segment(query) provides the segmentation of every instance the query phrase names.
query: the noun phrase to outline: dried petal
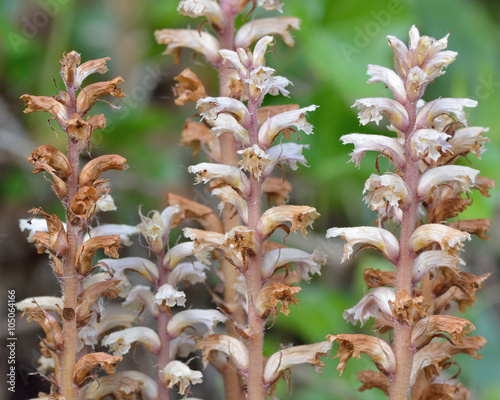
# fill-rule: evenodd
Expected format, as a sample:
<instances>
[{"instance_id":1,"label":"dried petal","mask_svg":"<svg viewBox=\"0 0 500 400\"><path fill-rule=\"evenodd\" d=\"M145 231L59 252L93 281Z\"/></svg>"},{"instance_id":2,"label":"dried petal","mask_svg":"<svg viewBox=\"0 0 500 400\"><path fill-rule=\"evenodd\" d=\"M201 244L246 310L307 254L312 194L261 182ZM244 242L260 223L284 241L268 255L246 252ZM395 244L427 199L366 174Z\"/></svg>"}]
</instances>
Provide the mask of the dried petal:
<instances>
[{"instance_id":1,"label":"dried petal","mask_svg":"<svg viewBox=\"0 0 500 400\"><path fill-rule=\"evenodd\" d=\"M307 227L311 226L314 220L320 217L315 208L307 206L300 206L284 205L270 208L262 215L258 225L258 229L262 235L267 237L279 227L281 227L286 222L291 222L291 231L296 232L298 229L305 237Z\"/></svg>"},{"instance_id":2,"label":"dried petal","mask_svg":"<svg viewBox=\"0 0 500 400\"><path fill-rule=\"evenodd\" d=\"M447 140L452 136L443 132L432 129L419 129L411 136L411 147L415 156L420 158L429 157L435 162L441 157L441 153L448 151L453 154L452 145ZM439 146L441 148L441 152L437 150Z\"/></svg>"},{"instance_id":3,"label":"dried petal","mask_svg":"<svg viewBox=\"0 0 500 400\"><path fill-rule=\"evenodd\" d=\"M104 249L104 254L110 257L118 258L118 248L120 248L120 237L117 235L111 235L109 236L102 236L91 238L82 244L79 248L77 254L77 272L82 275L89 275L92 271L92 260L95 254L98 249Z\"/></svg>"},{"instance_id":4,"label":"dried petal","mask_svg":"<svg viewBox=\"0 0 500 400\"><path fill-rule=\"evenodd\" d=\"M422 304L424 304L424 297L422 296L414 297L410 296L408 292L404 289L398 293L397 293L395 301L390 303L393 310L393 315L395 319L401 323L404 323L410 326L413 322L417 322L424 317L427 316L426 310L426 306Z\"/></svg>"},{"instance_id":5,"label":"dried petal","mask_svg":"<svg viewBox=\"0 0 500 400\"><path fill-rule=\"evenodd\" d=\"M279 311L287 317L290 311L289 307L292 303L296 305L299 300L294 296L302 289L299 287L293 287L281 284L282 283L270 283L263 288L259 294L256 303L256 307L259 313L259 315L262 319L266 319L272 312L276 320L278 313L277 306L280 302L281 306Z\"/></svg>"},{"instance_id":6,"label":"dried petal","mask_svg":"<svg viewBox=\"0 0 500 400\"><path fill-rule=\"evenodd\" d=\"M222 28L223 20L223 14L220 6L217 1L213 0L181 0L176 10L183 15L188 16L192 18L196 18L201 16L205 16L208 20L212 26L218 30Z\"/></svg>"},{"instance_id":7,"label":"dried petal","mask_svg":"<svg viewBox=\"0 0 500 400\"><path fill-rule=\"evenodd\" d=\"M372 359L379 370L385 374L394 374L396 370L396 362L394 354L390 346L384 341L378 338L366 335L358 334L342 334L338 335L327 335L327 340L331 342L336 341L340 344L337 354L334 358L341 358L337 369L343 374L347 361L354 356L359 359L362 353L366 354Z\"/></svg>"},{"instance_id":8,"label":"dried petal","mask_svg":"<svg viewBox=\"0 0 500 400\"><path fill-rule=\"evenodd\" d=\"M80 358L77 362L74 369L73 380L75 384L81 387L86 383L94 368L100 366L107 374L112 375L115 373L116 363L122 360L122 357L118 356L114 356L101 352L87 354Z\"/></svg>"},{"instance_id":9,"label":"dried petal","mask_svg":"<svg viewBox=\"0 0 500 400\"><path fill-rule=\"evenodd\" d=\"M316 274L320 275L320 266L326 264L326 254L318 250L311 254L301 250L292 248L280 248L274 250L268 251L265 255L262 262L262 278L265 280L269 279L276 270L285 265L293 262L295 270L301 278L307 282L309 282L311 278L309 274Z\"/></svg>"},{"instance_id":10,"label":"dried petal","mask_svg":"<svg viewBox=\"0 0 500 400\"><path fill-rule=\"evenodd\" d=\"M84 166L81 171L79 178L79 187L92 186L95 181L99 178L100 174L107 170L114 169L122 171L127 168L126 159L116 154L110 154L97 157L93 159Z\"/></svg>"},{"instance_id":11,"label":"dried petal","mask_svg":"<svg viewBox=\"0 0 500 400\"><path fill-rule=\"evenodd\" d=\"M38 111L42 111L51 113L56 119L56 120L64 131L67 127L67 122L69 119L68 111L64 104L56 98L44 96L34 96L25 94L21 96L21 98L27 107L23 112L26 113L30 113Z\"/></svg>"},{"instance_id":12,"label":"dried petal","mask_svg":"<svg viewBox=\"0 0 500 400\"><path fill-rule=\"evenodd\" d=\"M136 371L121 371L112 376L105 376L93 381L83 388L86 400L99 400L109 396L118 396L119 400L128 398L135 393L146 400L156 400L158 396L157 389L157 382L142 372Z\"/></svg>"},{"instance_id":13,"label":"dried petal","mask_svg":"<svg viewBox=\"0 0 500 400\"><path fill-rule=\"evenodd\" d=\"M416 284L422 280L431 271L438 268L448 268L457 273L461 272L458 264L465 265L465 262L457 256L448 254L438 250L423 251L413 262L412 284Z\"/></svg>"},{"instance_id":14,"label":"dried petal","mask_svg":"<svg viewBox=\"0 0 500 400\"><path fill-rule=\"evenodd\" d=\"M196 342L196 347L202 351L203 361L204 366L206 367L208 362L220 353L222 353L232 360L237 369L243 374L247 374L249 364L248 351L245 345L239 340L233 337L226 335L212 335L206 338L198 339Z\"/></svg>"},{"instance_id":15,"label":"dried petal","mask_svg":"<svg viewBox=\"0 0 500 400\"><path fill-rule=\"evenodd\" d=\"M465 319L446 315L432 315L422 319L414 326L411 337L411 347L415 349L420 349L432 340L435 336L443 337L442 331L450 336L446 338L454 345L463 345L463 341L464 335L471 334L475 327L471 322Z\"/></svg>"},{"instance_id":16,"label":"dried petal","mask_svg":"<svg viewBox=\"0 0 500 400\"><path fill-rule=\"evenodd\" d=\"M270 155L263 150L257 145L253 145L252 147L248 147L243 150L236 151L237 153L242 155L242 159L238 163L242 169L250 172L251 176L258 180L259 180L264 172L270 166L272 161Z\"/></svg>"},{"instance_id":17,"label":"dried petal","mask_svg":"<svg viewBox=\"0 0 500 400\"><path fill-rule=\"evenodd\" d=\"M100 96L109 95L116 97L125 97L125 95L118 86L123 82L123 78L117 77L112 80L93 83L81 89L77 97L76 104L77 102L77 112L82 116L84 116L96 102Z\"/></svg>"},{"instance_id":18,"label":"dried petal","mask_svg":"<svg viewBox=\"0 0 500 400\"><path fill-rule=\"evenodd\" d=\"M371 389L375 387L381 390L389 397L389 380L382 372L370 370L356 372L358 379L364 384L358 388L359 393L360 392Z\"/></svg>"}]
</instances>

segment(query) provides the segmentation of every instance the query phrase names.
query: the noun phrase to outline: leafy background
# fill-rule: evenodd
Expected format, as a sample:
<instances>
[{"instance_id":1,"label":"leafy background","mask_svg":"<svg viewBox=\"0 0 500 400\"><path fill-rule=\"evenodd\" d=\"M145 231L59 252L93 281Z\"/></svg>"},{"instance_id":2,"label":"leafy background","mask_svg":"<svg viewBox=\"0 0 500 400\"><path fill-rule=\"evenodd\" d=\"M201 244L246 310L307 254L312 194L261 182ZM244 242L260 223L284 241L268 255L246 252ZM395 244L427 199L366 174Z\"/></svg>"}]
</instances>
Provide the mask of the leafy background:
<instances>
[{"instance_id":1,"label":"leafy background","mask_svg":"<svg viewBox=\"0 0 500 400\"><path fill-rule=\"evenodd\" d=\"M55 128L56 134L47 126L48 114L22 115L21 94L46 95L58 93L53 81L60 85L58 61L63 53L74 49L82 54L82 60L111 56L107 80L120 74L125 80L123 89L129 96L121 101L121 109L115 112L102 102L93 111L105 113L109 126L94 136L92 157L112 152L126 156L130 167L126 172L109 174L118 211L101 217L101 222L136 224L140 221L136 209L162 209L165 205L165 192L170 191L213 203L199 187L194 187L186 168L193 162L190 150L178 146L180 133L185 119L195 113L192 103L180 108L174 105L171 91L173 77L189 65L201 78L211 95L217 95L216 73L186 50L176 66L172 57L160 55L164 48L156 44L152 34L155 29L197 27L200 21L178 16L175 1L91 0L5 0L0 3L0 253L2 298L7 298L6 290L14 288L18 299L38 295L58 295L58 289L44 258L37 255L18 228L18 218L25 218L30 207L41 206L49 213L61 213L62 209L51 192L49 183L32 174L25 158L38 144L47 143L65 149L64 134ZM323 248L331 255L321 277L303 287L298 308L293 309L288 318L281 316L266 338L266 351L273 353L280 345L300 344L323 340L327 333L359 332L361 328L347 325L341 317L343 310L354 305L363 294L362 270L366 267L388 267L375 252L358 253L355 261L340 265L341 242L323 240L325 229L334 226L370 225L375 216L361 201L364 181L374 170L374 156L367 156L359 170L347 163L351 149L339 143L340 136L350 132L385 133L383 125L359 126L355 110L350 108L356 98L389 95L382 85L367 85L366 64L392 65L392 53L385 38L389 33L406 41L410 25L418 26L422 34L440 38L450 31L448 48L460 54L444 75L428 88L425 99L431 100L437 97L469 97L479 101L479 107L468 112L471 125L489 126L491 142L481 161L472 157L470 161L483 175L498 180L500 108L500 25L500 2L470 0L410 1L406 0L345 2L328 0L286 0L284 14L302 18L302 29L295 33L296 46L288 49L279 38L275 55L268 54L268 64L293 82L290 100L272 99L273 104L292 101L304 106L314 104L321 105L308 119L315 125L315 134L299 140L311 145L307 155L310 167L286 176L295 184L291 203L314 205L322 215L308 241L296 238L296 245L306 249ZM500 230L497 223L499 192L494 190L491 198L482 198L475 192L473 205L461 218L491 218L493 222L488 243L473 239L466 247L467 270L477 274L492 273L478 299L477 307L469 310L465 316L473 321L479 334L489 339L481 361L459 356L449 376L461 369L460 380L473 391L472 399L497 399L500 392L499 299L500 284L498 274ZM350 361L343 377L335 370L338 360L328 360L323 376L312 373L310 367L299 368L291 377L289 394L285 383L281 384L279 397L291 399L383 399L375 390L358 394L355 371L374 367L365 359ZM19 337L17 391L13 399L34 397L39 389L39 379L28 375L36 366L36 326L18 322L17 333ZM200 389L199 395L209 398L207 389ZM361 331L370 333L369 322ZM1 369L7 366L2 353ZM270 15L259 10L258 16Z\"/></svg>"}]
</instances>

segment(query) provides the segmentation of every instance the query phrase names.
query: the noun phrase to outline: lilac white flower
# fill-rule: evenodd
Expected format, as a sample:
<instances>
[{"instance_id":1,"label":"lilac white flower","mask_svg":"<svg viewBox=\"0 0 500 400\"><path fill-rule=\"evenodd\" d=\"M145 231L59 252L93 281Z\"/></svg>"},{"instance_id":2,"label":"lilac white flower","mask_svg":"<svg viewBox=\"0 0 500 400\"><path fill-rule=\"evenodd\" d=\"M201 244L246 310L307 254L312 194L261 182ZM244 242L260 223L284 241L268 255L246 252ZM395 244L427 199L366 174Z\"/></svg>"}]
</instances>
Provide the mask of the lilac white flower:
<instances>
[{"instance_id":1,"label":"lilac white flower","mask_svg":"<svg viewBox=\"0 0 500 400\"><path fill-rule=\"evenodd\" d=\"M421 129L430 126L435 118L440 115L445 114L449 115L453 114L463 125L467 126L468 124L465 115L464 107L477 107L477 101L465 98L439 98L441 99L434 100L427 103L418 110L416 118L417 129Z\"/></svg>"},{"instance_id":2,"label":"lilac white flower","mask_svg":"<svg viewBox=\"0 0 500 400\"><path fill-rule=\"evenodd\" d=\"M294 46L294 40L289 31L292 30L299 30L301 21L297 18L293 17L277 17L275 18L262 18L253 20L245 24L239 28L235 36L234 42L236 48L248 48L256 41L266 35L277 35L281 36L287 46Z\"/></svg>"},{"instance_id":3,"label":"lilac white flower","mask_svg":"<svg viewBox=\"0 0 500 400\"><path fill-rule=\"evenodd\" d=\"M203 382L203 376L201 372L192 370L185 364L176 360L174 360L169 362L165 368L161 372L164 383L168 383L168 387L171 388L175 385L178 385L179 389L179 394L184 395L187 387L191 384L197 384Z\"/></svg>"},{"instance_id":4,"label":"lilac white flower","mask_svg":"<svg viewBox=\"0 0 500 400\"><path fill-rule=\"evenodd\" d=\"M342 317L348 322L351 322L354 326L359 320L361 323L361 327L371 317L378 318L382 314L385 318L390 319L392 318L392 311L389 303L395 301L395 292L391 288L385 287L377 287L364 296L355 307L345 310Z\"/></svg>"},{"instance_id":5,"label":"lilac white flower","mask_svg":"<svg viewBox=\"0 0 500 400\"><path fill-rule=\"evenodd\" d=\"M281 248L267 252L264 257L262 263L262 278L265 280L269 279L276 270L285 265L293 262L294 269L302 279L309 283L311 277L310 275L316 274L320 275L320 267L326 263L326 255L318 249L311 254L301 250L292 248Z\"/></svg>"},{"instance_id":6,"label":"lilac white flower","mask_svg":"<svg viewBox=\"0 0 500 400\"><path fill-rule=\"evenodd\" d=\"M174 338L180 335L186 328L191 327L194 329L196 325L200 324L205 326L210 334L214 334L213 330L216 324L225 322L227 318L223 314L216 310L190 309L191 310L182 311L174 315L167 325L167 332L170 338Z\"/></svg>"},{"instance_id":7,"label":"lilac white flower","mask_svg":"<svg viewBox=\"0 0 500 400\"><path fill-rule=\"evenodd\" d=\"M383 117L382 113L387 115L391 124L398 130L404 130L408 125L409 122L407 110L398 102L394 100L385 98L365 98L356 100L356 101L352 107L358 107L360 124L365 125L372 121L374 121L378 126Z\"/></svg>"},{"instance_id":8,"label":"lilac white flower","mask_svg":"<svg viewBox=\"0 0 500 400\"><path fill-rule=\"evenodd\" d=\"M173 307L177 305L184 307L185 305L186 297L185 293L181 291L177 291L171 284L167 283L159 287L154 297L155 303L161 306Z\"/></svg>"},{"instance_id":9,"label":"lilac white flower","mask_svg":"<svg viewBox=\"0 0 500 400\"><path fill-rule=\"evenodd\" d=\"M131 345L136 342L141 342L149 352L156 355L160 348L160 340L157 333L150 328L146 327L134 327L114 332L104 337L100 343L104 346L108 346L113 354L120 356L129 352Z\"/></svg>"},{"instance_id":10,"label":"lilac white flower","mask_svg":"<svg viewBox=\"0 0 500 400\"><path fill-rule=\"evenodd\" d=\"M441 153L445 153L447 151L453 153L451 144L447 140L452 136L443 132L432 129L420 129L413 134L410 141L412 150L413 150L416 157L421 158L427 156L435 162L441 157ZM438 147L441 148L441 152L438 149Z\"/></svg>"},{"instance_id":11,"label":"lilac white flower","mask_svg":"<svg viewBox=\"0 0 500 400\"><path fill-rule=\"evenodd\" d=\"M429 169L421 175L419 180L417 194L421 200L430 195L433 188L448 182L456 183L463 193L471 190L470 189L474 184L476 178L479 173L479 171L469 167L456 165L447 165Z\"/></svg>"}]
</instances>

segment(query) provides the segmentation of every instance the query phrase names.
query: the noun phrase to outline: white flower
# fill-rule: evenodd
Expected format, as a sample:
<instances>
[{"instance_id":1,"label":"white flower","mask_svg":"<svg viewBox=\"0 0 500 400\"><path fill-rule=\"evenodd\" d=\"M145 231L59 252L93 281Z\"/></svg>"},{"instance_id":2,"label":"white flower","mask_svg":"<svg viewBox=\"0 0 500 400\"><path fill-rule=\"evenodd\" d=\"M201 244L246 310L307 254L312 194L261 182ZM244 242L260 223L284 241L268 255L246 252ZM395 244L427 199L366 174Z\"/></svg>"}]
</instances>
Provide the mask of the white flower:
<instances>
[{"instance_id":1,"label":"white flower","mask_svg":"<svg viewBox=\"0 0 500 400\"><path fill-rule=\"evenodd\" d=\"M422 280L431 270L444 267L450 269L456 273L461 272L457 264L465 265L465 262L458 256L448 254L438 250L429 250L421 253L413 262L412 283L416 284Z\"/></svg>"},{"instance_id":2,"label":"white flower","mask_svg":"<svg viewBox=\"0 0 500 400\"><path fill-rule=\"evenodd\" d=\"M105 212L108 211L115 211L117 208L115 204L113 199L109 193L107 193L99 199L97 201L95 205L96 207L96 212L101 211Z\"/></svg>"},{"instance_id":3,"label":"white flower","mask_svg":"<svg viewBox=\"0 0 500 400\"><path fill-rule=\"evenodd\" d=\"M293 17L278 17L274 18L263 18L255 19L245 24L239 28L235 36L234 42L236 48L248 48L257 40L266 35L277 35L281 36L285 43L289 46L294 46L294 41L292 36L289 31L292 30L299 30L300 26L300 19Z\"/></svg>"},{"instance_id":4,"label":"white flower","mask_svg":"<svg viewBox=\"0 0 500 400\"><path fill-rule=\"evenodd\" d=\"M293 262L294 269L303 280L309 282L311 278L310 275L316 274L320 275L320 267L326 263L326 255L319 250L315 251L311 254L301 250L292 248L282 248L268 251L264 257L262 263L262 278L265 280L269 279L276 270L285 265Z\"/></svg>"},{"instance_id":5,"label":"white flower","mask_svg":"<svg viewBox=\"0 0 500 400\"><path fill-rule=\"evenodd\" d=\"M137 311L142 311L143 308L146 307L151 315L156 317L159 313L158 307L155 303L155 297L151 291L150 286L139 285L135 285L131 290L125 300L122 304L123 307Z\"/></svg>"},{"instance_id":6,"label":"white flower","mask_svg":"<svg viewBox=\"0 0 500 400\"><path fill-rule=\"evenodd\" d=\"M416 156L422 158L427 156L436 162L442 154L438 151L438 147L441 147L441 152L445 153L447 151L453 153L451 144L446 140L451 137L451 136L443 132L432 129L419 129L411 136L411 148Z\"/></svg>"},{"instance_id":7,"label":"white flower","mask_svg":"<svg viewBox=\"0 0 500 400\"><path fill-rule=\"evenodd\" d=\"M194 18L205 16L209 20L211 24L217 27L221 27L223 19L221 8L217 1L213 0L181 0L177 8L177 11L182 14L189 17Z\"/></svg>"},{"instance_id":8,"label":"white flower","mask_svg":"<svg viewBox=\"0 0 500 400\"><path fill-rule=\"evenodd\" d=\"M237 151L238 154L242 155L242 158L239 162L240 167L244 170L249 171L252 176L258 180L260 179L265 170L269 167L271 163L271 159L270 155L263 150L256 144L251 147L248 147L242 150Z\"/></svg>"},{"instance_id":9,"label":"white flower","mask_svg":"<svg viewBox=\"0 0 500 400\"><path fill-rule=\"evenodd\" d=\"M158 396L157 389L158 385L157 382L142 372L136 371L120 371L113 375L102 376L85 386L82 391L86 400L96 400L105 398L109 396L116 396L117 393L128 396L123 398L129 398L130 393L137 392L133 389L139 388L140 395L139 396L145 400L157 400ZM135 382L137 383L137 387L130 383Z\"/></svg>"},{"instance_id":10,"label":"white flower","mask_svg":"<svg viewBox=\"0 0 500 400\"><path fill-rule=\"evenodd\" d=\"M306 158L302 154L303 149L309 149L309 145L300 145L295 143L287 142L288 143L279 144L272 147L267 151L268 157L272 160L272 164L268 168L269 171L265 171L270 174L272 170L277 163L287 162L289 166L293 171L298 169L297 163L299 163L307 167L308 167Z\"/></svg>"},{"instance_id":11,"label":"white flower","mask_svg":"<svg viewBox=\"0 0 500 400\"><path fill-rule=\"evenodd\" d=\"M445 114L449 115L454 114L456 118L464 125L467 127L468 123L465 117L464 107L477 107L477 101L465 98L439 98L441 99L434 100L427 103L418 110L416 118L417 129L421 129L430 126L435 118L440 115Z\"/></svg>"},{"instance_id":12,"label":"white flower","mask_svg":"<svg viewBox=\"0 0 500 400\"><path fill-rule=\"evenodd\" d=\"M164 209L161 214L155 210L151 211L148 215L152 217L142 215L141 210L139 213L142 223L137 226L137 228L147 240L152 250L156 253L160 253L164 248L166 244L165 242L168 234L169 234L174 218L180 213L180 208L177 204Z\"/></svg>"},{"instance_id":13,"label":"white flower","mask_svg":"<svg viewBox=\"0 0 500 400\"><path fill-rule=\"evenodd\" d=\"M386 156L396 164L400 169L404 167L405 163L405 150L403 145L396 140L396 139L381 135L377 135L353 133L351 134L344 135L339 139L345 144L350 143L355 145L354 150L350 155L352 157L350 161L355 162L356 166L360 167L362 159L366 151L376 151L381 153Z\"/></svg>"},{"instance_id":14,"label":"white flower","mask_svg":"<svg viewBox=\"0 0 500 400\"><path fill-rule=\"evenodd\" d=\"M186 281L192 284L200 283L205 281L207 277L204 271L209 267L198 261L189 261L178 264L169 274L168 277L168 281L174 288L182 281Z\"/></svg>"},{"instance_id":15,"label":"white flower","mask_svg":"<svg viewBox=\"0 0 500 400\"><path fill-rule=\"evenodd\" d=\"M283 3L280 3L279 0L258 0L258 5L268 11L276 10L282 13L282 9Z\"/></svg>"},{"instance_id":16,"label":"white flower","mask_svg":"<svg viewBox=\"0 0 500 400\"><path fill-rule=\"evenodd\" d=\"M202 118L211 124L214 124L219 114L223 113L227 113L235 115L238 117L240 123L248 120L249 114L247 107L241 101L228 97L206 97L198 100L196 106Z\"/></svg>"},{"instance_id":17,"label":"white flower","mask_svg":"<svg viewBox=\"0 0 500 400\"><path fill-rule=\"evenodd\" d=\"M352 107L358 107L360 124L365 125L372 121L373 121L378 125L383 118L382 113L387 115L391 124L398 130L405 130L409 122L408 114L405 108L398 102L394 100L385 98L365 98L356 100L356 101Z\"/></svg>"},{"instance_id":18,"label":"white flower","mask_svg":"<svg viewBox=\"0 0 500 400\"><path fill-rule=\"evenodd\" d=\"M349 259L353 252L353 247L358 244L364 243L376 248L383 253L386 258L391 261L396 261L399 257L399 243L397 239L393 234L386 230L381 228L365 226L360 227L344 228L331 228L327 230L326 238L339 237L347 241L343 248L343 256L341 262Z\"/></svg>"},{"instance_id":19,"label":"white flower","mask_svg":"<svg viewBox=\"0 0 500 400\"><path fill-rule=\"evenodd\" d=\"M247 130L241 125L233 115L226 113L220 113L214 121L213 124L214 124L210 131L211 134L218 136L224 133L228 133L234 135L235 139L239 142L246 145L250 144L249 134Z\"/></svg>"},{"instance_id":20,"label":"white flower","mask_svg":"<svg viewBox=\"0 0 500 400\"><path fill-rule=\"evenodd\" d=\"M213 36L207 32L195 30L175 29L165 29L155 31L155 38L159 44L166 44L167 48L163 54L169 54L174 53L175 62L179 62L179 53L182 48L190 48L204 56L207 61L214 65L218 64L220 60L219 49L220 48L218 40Z\"/></svg>"},{"instance_id":21,"label":"white flower","mask_svg":"<svg viewBox=\"0 0 500 400\"><path fill-rule=\"evenodd\" d=\"M392 92L396 100L400 103L404 104L406 101L406 92L404 84L402 79L391 69L376 65L368 65L367 72L371 77L368 81L369 84L374 83L381 82L385 84Z\"/></svg>"},{"instance_id":22,"label":"white flower","mask_svg":"<svg viewBox=\"0 0 500 400\"><path fill-rule=\"evenodd\" d=\"M315 110L319 106L311 105L311 106L299 109L284 112L270 118L260 126L258 137L260 146L264 148L268 148L280 132L284 130L295 126L300 130L304 131L307 135L312 134L313 126L306 121L305 117L307 112Z\"/></svg>"},{"instance_id":23,"label":"white flower","mask_svg":"<svg viewBox=\"0 0 500 400\"><path fill-rule=\"evenodd\" d=\"M172 388L174 385L178 385L179 389L179 394L184 395L187 387L191 384L197 384L203 382L203 376L201 372L192 370L186 365L179 361L174 360L169 362L165 368L161 371L163 382L168 385L168 388Z\"/></svg>"},{"instance_id":24,"label":"white flower","mask_svg":"<svg viewBox=\"0 0 500 400\"><path fill-rule=\"evenodd\" d=\"M190 309L191 310L182 311L174 315L167 325L167 332L170 338L174 338L178 336L188 327L194 328L195 325L201 324L206 327L210 334L213 334L213 330L216 324L225 322L227 318L223 314L216 310Z\"/></svg>"},{"instance_id":25,"label":"white flower","mask_svg":"<svg viewBox=\"0 0 500 400\"><path fill-rule=\"evenodd\" d=\"M488 142L491 141L487 138L482 136L482 134L488 132L489 128L477 127L470 127L457 130L449 141L449 142L452 147L454 154L462 154L470 152L474 153L475 156L480 159L481 158L481 154L485 151L484 142Z\"/></svg>"},{"instance_id":26,"label":"white flower","mask_svg":"<svg viewBox=\"0 0 500 400\"><path fill-rule=\"evenodd\" d=\"M240 190L244 193L247 193L249 189L249 184L248 179L238 168L223 164L208 163L204 162L193 166L189 166L188 171L190 173L196 174L196 183L202 182L206 183L213 179L221 179L231 186Z\"/></svg>"},{"instance_id":27,"label":"white flower","mask_svg":"<svg viewBox=\"0 0 500 400\"><path fill-rule=\"evenodd\" d=\"M404 205L408 191L405 182L400 176L393 174L388 174L380 175L372 174L365 184L363 194L368 191L368 195L363 199L369 206L372 210L376 210L389 206L396 208L399 208L399 204L400 200Z\"/></svg>"},{"instance_id":28,"label":"white flower","mask_svg":"<svg viewBox=\"0 0 500 400\"><path fill-rule=\"evenodd\" d=\"M221 199L221 203L219 204L218 208L221 212L223 209L225 204L229 204L236 207L241 218L244 223L248 223L248 205L246 201L240 196L236 190L229 186L226 186L218 188L212 190L211 193Z\"/></svg>"},{"instance_id":29,"label":"white flower","mask_svg":"<svg viewBox=\"0 0 500 400\"><path fill-rule=\"evenodd\" d=\"M456 183L459 187L461 191L465 192L470 191L470 189L474 184L476 178L479 173L479 171L469 167L456 165L447 165L429 169L420 176L418 187L417 194L420 199L425 199L430 193L432 189L440 185L450 182Z\"/></svg>"},{"instance_id":30,"label":"white flower","mask_svg":"<svg viewBox=\"0 0 500 400\"><path fill-rule=\"evenodd\" d=\"M115 355L120 356L128 353L132 344L136 342L141 342L149 352L153 354L157 354L161 346L159 337L157 333L151 329L146 327L133 327L111 333L103 338L101 342L102 346L108 346L111 352Z\"/></svg>"},{"instance_id":31,"label":"white flower","mask_svg":"<svg viewBox=\"0 0 500 400\"><path fill-rule=\"evenodd\" d=\"M125 270L129 270L134 271L138 273L145 278L151 283L154 284L157 280L159 276L158 269L154 263L147 259L139 257L124 257L126 258L114 259L103 259L99 260L98 264L104 264L112 270L118 275L122 275Z\"/></svg>"},{"instance_id":32,"label":"white flower","mask_svg":"<svg viewBox=\"0 0 500 400\"><path fill-rule=\"evenodd\" d=\"M470 240L471 238L470 234L441 224L426 224L417 228L412 235L409 241L413 248L414 252L416 252L432 244L436 243L440 245L442 251L448 252L452 255L454 255L463 248L465 240Z\"/></svg>"},{"instance_id":33,"label":"white flower","mask_svg":"<svg viewBox=\"0 0 500 400\"><path fill-rule=\"evenodd\" d=\"M396 297L394 290L387 287L377 287L364 296L355 307L345 310L342 317L348 322L351 322L354 326L359 320L361 323L361 327L371 317L378 318L382 314L385 318L390 319L392 318L392 311L389 302L394 302Z\"/></svg>"},{"instance_id":34,"label":"white flower","mask_svg":"<svg viewBox=\"0 0 500 400\"><path fill-rule=\"evenodd\" d=\"M181 291L177 291L172 285L167 283L159 287L155 296L154 297L156 304L162 306L173 307L177 305L185 307L186 296L185 293Z\"/></svg>"}]
</instances>

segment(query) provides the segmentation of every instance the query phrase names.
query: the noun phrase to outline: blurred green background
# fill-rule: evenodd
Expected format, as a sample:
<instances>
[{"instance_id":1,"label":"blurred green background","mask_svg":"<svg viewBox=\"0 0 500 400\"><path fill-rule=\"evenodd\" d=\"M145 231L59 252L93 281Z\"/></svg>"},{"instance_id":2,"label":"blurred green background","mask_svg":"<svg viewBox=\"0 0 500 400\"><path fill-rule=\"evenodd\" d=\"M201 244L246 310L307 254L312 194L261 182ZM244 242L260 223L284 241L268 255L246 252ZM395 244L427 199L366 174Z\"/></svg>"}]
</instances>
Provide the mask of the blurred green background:
<instances>
[{"instance_id":1,"label":"blurred green background","mask_svg":"<svg viewBox=\"0 0 500 400\"><path fill-rule=\"evenodd\" d=\"M186 168L193 163L191 151L178 145L183 122L196 112L191 102L181 108L174 105L172 93L173 77L188 66L198 74L210 95L217 95L216 73L199 58L193 59L191 51L183 51L180 65L175 65L171 56L161 55L165 48L156 44L153 35L154 29L196 27L201 21L180 16L176 11L177 1L85 0L2 0L0 6L0 256L3 292L15 287L19 301L29 295L56 295L59 291L43 256L38 256L18 228L18 218L27 218L27 210L42 205L47 212L60 214L62 209L42 175L33 175L25 158L38 144L49 143L62 149L66 146L64 134L52 123L57 135L47 125L48 113L23 114L22 94L43 95L58 94L54 82L61 86L58 61L64 52L75 50L82 54L82 61L109 56L107 79L120 75L126 80L122 87L128 98L109 100L122 108L116 111L101 102L94 109L94 113L104 112L109 126L94 135L92 157L113 152L126 157L130 167L125 173L109 173L118 210L101 217L102 222L134 224L139 222L137 207L143 204L143 210L162 209L165 205L165 191L171 191L208 202L202 187L194 186ZM353 132L384 133L384 124L359 126L356 111L350 107L357 98L389 95L382 85L367 85L366 64L393 65L392 54L385 37L390 34L407 42L409 28L415 24L423 34L439 38L450 32L448 48L460 54L444 75L428 88L424 100L431 100L437 97L468 97L479 101L479 107L467 111L471 125L488 126L491 140L481 160L471 157L470 162L482 175L498 180L500 147L500 2L463 0L381 1L285 0L284 15L296 16L302 19L301 30L295 33L296 46L288 49L279 38L276 52L267 56L268 64L292 81L290 99L274 98L269 103L317 104L321 107L307 118L315 126L314 135L301 137L301 142L312 145L306 153L310 167L286 175L294 185L291 203L315 206L321 214L307 242L295 237L293 244L311 250L320 245L331 255L321 277L302 287L300 308L293 308L289 318L281 316L267 337L266 350L271 354L283 344L300 344L323 340L327 333L360 332L359 327L348 326L341 317L343 310L355 305L365 290L361 277L364 267L385 267L384 261L374 252L359 253L355 261L340 265L341 240L324 241L324 232L331 226L370 225L376 216L362 202L363 181L374 171L374 155L367 155L360 169L347 162L353 146L342 146L339 141L341 135ZM476 333L489 339L481 361L457 356L458 365L450 371L451 376L461 367L460 379L472 392L472 399L498 400L500 391L500 294L500 283L498 275L500 232L497 221L499 199L498 190L487 200L474 191L472 207L460 218L491 218L493 222L488 243L473 239L466 247L467 270L477 274L492 273L478 299L478 306L465 314L477 327ZM335 369L339 360L329 360L323 376L314 374L308 365L291 376L291 392L282 382L278 397L290 399L384 399L376 390L358 394L355 371L371 368L370 362L350 360L343 377ZM16 398L36 395L38 378L26 376L36 365L36 352L28 345L18 353L20 378ZM36 327L19 323L19 336L26 334L26 342L36 336ZM207 399L218 397L201 387L196 394ZM255 17L279 15L258 10ZM368 322L362 332L371 331Z\"/></svg>"}]
</instances>

